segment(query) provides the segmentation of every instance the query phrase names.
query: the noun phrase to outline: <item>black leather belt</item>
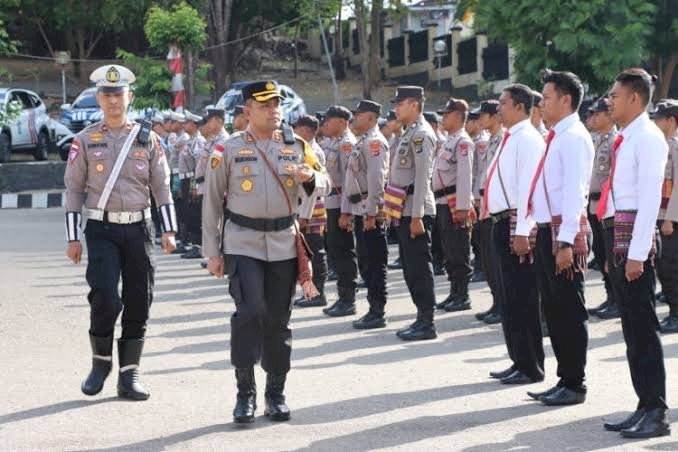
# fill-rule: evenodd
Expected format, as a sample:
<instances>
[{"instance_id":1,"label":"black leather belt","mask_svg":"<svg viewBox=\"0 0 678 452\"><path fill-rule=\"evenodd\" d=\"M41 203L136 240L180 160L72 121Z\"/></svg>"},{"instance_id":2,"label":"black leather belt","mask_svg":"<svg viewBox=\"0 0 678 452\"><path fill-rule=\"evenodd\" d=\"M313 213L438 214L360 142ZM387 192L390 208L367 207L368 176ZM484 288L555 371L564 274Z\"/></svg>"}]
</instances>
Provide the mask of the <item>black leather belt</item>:
<instances>
[{"instance_id":1,"label":"black leather belt","mask_svg":"<svg viewBox=\"0 0 678 452\"><path fill-rule=\"evenodd\" d=\"M551 223L549 222L545 223L536 223L538 228L541 229L546 229L551 227Z\"/></svg>"},{"instance_id":2,"label":"black leather belt","mask_svg":"<svg viewBox=\"0 0 678 452\"><path fill-rule=\"evenodd\" d=\"M196 179L195 177L195 182L198 183L203 183L205 181L205 177L197 177Z\"/></svg>"},{"instance_id":3,"label":"black leather belt","mask_svg":"<svg viewBox=\"0 0 678 452\"><path fill-rule=\"evenodd\" d=\"M503 220L510 219L511 215L511 210L506 209L508 210L505 210L495 214L491 214L491 217L494 224L495 224Z\"/></svg>"},{"instance_id":4,"label":"black leather belt","mask_svg":"<svg viewBox=\"0 0 678 452\"><path fill-rule=\"evenodd\" d=\"M614 228L614 226L615 220L614 222L614 217L611 217L601 220L601 224L603 229L609 229Z\"/></svg>"},{"instance_id":5,"label":"black leather belt","mask_svg":"<svg viewBox=\"0 0 678 452\"><path fill-rule=\"evenodd\" d=\"M253 218L237 214L227 209L226 211L227 217L233 223L242 227L264 232L273 232L287 229L293 225L294 217L290 216L271 219L267 219Z\"/></svg>"},{"instance_id":6,"label":"black leather belt","mask_svg":"<svg viewBox=\"0 0 678 452\"><path fill-rule=\"evenodd\" d=\"M339 188L332 188L328 196L337 196L341 195L342 191L340 186Z\"/></svg>"},{"instance_id":7,"label":"black leather belt","mask_svg":"<svg viewBox=\"0 0 678 452\"><path fill-rule=\"evenodd\" d=\"M441 189L434 191L434 198L438 198L454 194L456 194L456 185L452 185L452 186L445 187Z\"/></svg>"},{"instance_id":8,"label":"black leather belt","mask_svg":"<svg viewBox=\"0 0 678 452\"><path fill-rule=\"evenodd\" d=\"M601 196L601 193L590 193L589 196L589 200L594 201L599 201Z\"/></svg>"},{"instance_id":9,"label":"black leather belt","mask_svg":"<svg viewBox=\"0 0 678 452\"><path fill-rule=\"evenodd\" d=\"M348 196L348 200L353 204L359 203L360 202L364 199L365 199L368 193L366 192L362 192L364 193L359 193Z\"/></svg>"}]
</instances>

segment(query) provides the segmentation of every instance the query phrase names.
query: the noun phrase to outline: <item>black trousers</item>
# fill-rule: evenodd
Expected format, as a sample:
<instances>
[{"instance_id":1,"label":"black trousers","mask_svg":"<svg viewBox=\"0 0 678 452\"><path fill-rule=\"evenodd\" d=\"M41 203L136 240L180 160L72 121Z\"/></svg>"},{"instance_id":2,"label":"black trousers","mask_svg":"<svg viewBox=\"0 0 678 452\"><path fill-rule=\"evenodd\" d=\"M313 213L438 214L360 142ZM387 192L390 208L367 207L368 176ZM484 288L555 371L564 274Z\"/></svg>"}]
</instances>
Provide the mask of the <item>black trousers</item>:
<instances>
[{"instance_id":1,"label":"black trousers","mask_svg":"<svg viewBox=\"0 0 678 452\"><path fill-rule=\"evenodd\" d=\"M235 303L236 311L231 318L231 362L235 368L249 368L261 360L262 368L267 372L277 374L289 372L290 366L292 332L289 327L291 312L291 303L295 290L297 271L297 259L293 259L273 262L264 261L241 255L227 255L229 270L229 292Z\"/></svg>"},{"instance_id":2,"label":"black trousers","mask_svg":"<svg viewBox=\"0 0 678 452\"><path fill-rule=\"evenodd\" d=\"M149 219L142 222L129 225L121 225L92 220L87 220L85 233L88 255L86 278L90 288L88 296L90 307L90 335L101 337L106 337L112 334L118 317L122 310L122 339L144 338L150 308L153 298L154 274L155 266L153 241L155 237L153 221ZM118 284L122 277L122 297L118 291Z\"/></svg>"},{"instance_id":3,"label":"black trousers","mask_svg":"<svg viewBox=\"0 0 678 452\"><path fill-rule=\"evenodd\" d=\"M498 260L495 256L493 236L493 224L491 219L485 219L477 223L479 231L479 237L480 250L484 273L485 273L487 282L491 292L493 301L492 309L501 314L501 308L502 304L498 300L501 294L499 288L499 284L497 280L499 270L497 267Z\"/></svg>"},{"instance_id":4,"label":"black trousers","mask_svg":"<svg viewBox=\"0 0 678 452\"><path fill-rule=\"evenodd\" d=\"M312 279L315 286L321 294L324 294L324 287L327 280L328 267L327 260L327 256L325 248L325 239L324 234L314 233L304 233L304 237L313 255L311 263L312 265L313 277Z\"/></svg>"},{"instance_id":5,"label":"black trousers","mask_svg":"<svg viewBox=\"0 0 678 452\"><path fill-rule=\"evenodd\" d=\"M605 238L608 267L613 288L621 316L622 329L627 349L626 354L629 365L632 383L639 400L637 407L647 409L666 408L665 371L663 349L659 334L659 324L655 309L655 271L651 258L644 263L644 271L640 278L632 282L627 281L625 274L626 259L617 266L613 252L614 228L605 229Z\"/></svg>"},{"instance_id":6,"label":"black trousers","mask_svg":"<svg viewBox=\"0 0 678 452\"><path fill-rule=\"evenodd\" d=\"M449 282L457 282L459 289L467 289L473 270L470 264L470 255L471 235L472 229L463 225L453 223L450 208L446 205L436 205L437 213L436 220L441 242L441 248L443 252L446 272Z\"/></svg>"},{"instance_id":7,"label":"black trousers","mask_svg":"<svg viewBox=\"0 0 678 452\"><path fill-rule=\"evenodd\" d=\"M661 255L657 260L657 275L662 287L662 291L666 298L671 310L671 314L678 315L678 223L674 222L674 232L668 236L660 234L662 251ZM662 219L658 223L658 227L661 228Z\"/></svg>"},{"instance_id":8,"label":"black trousers","mask_svg":"<svg viewBox=\"0 0 678 452\"><path fill-rule=\"evenodd\" d=\"M483 270L483 256L481 248L481 221L476 221L473 226L472 230L471 241L471 248L473 252L474 257L473 266L473 272L479 272ZM479 218L480 214L479 210L475 209L477 218Z\"/></svg>"},{"instance_id":9,"label":"black trousers","mask_svg":"<svg viewBox=\"0 0 678 452\"><path fill-rule=\"evenodd\" d=\"M202 242L202 207L203 195L193 196L190 194L186 204L186 214L187 232L188 240L193 244L200 245Z\"/></svg>"},{"instance_id":10,"label":"black trousers","mask_svg":"<svg viewBox=\"0 0 678 452\"><path fill-rule=\"evenodd\" d=\"M387 278L387 270L388 250L385 229L384 225L378 224L375 230L363 231L361 235L365 246L366 256L366 273L365 280L367 284L367 298L370 305L370 309L375 313L382 314L387 300L387 292L386 288ZM358 228L358 223L356 220L356 231Z\"/></svg>"},{"instance_id":11,"label":"black trousers","mask_svg":"<svg viewBox=\"0 0 678 452\"><path fill-rule=\"evenodd\" d=\"M189 224L190 226L190 179L188 178L180 180L180 186L179 195L175 203L175 207L178 225L177 238L183 241L190 241Z\"/></svg>"},{"instance_id":12,"label":"black trousers","mask_svg":"<svg viewBox=\"0 0 678 452\"><path fill-rule=\"evenodd\" d=\"M605 239L602 224L598 218L597 215L588 213L588 218L591 228L593 236L592 249L595 261L601 271L607 296L608 302L615 303L613 292L611 287L609 275L605 270L606 253L605 252Z\"/></svg>"},{"instance_id":13,"label":"black trousers","mask_svg":"<svg viewBox=\"0 0 678 452\"><path fill-rule=\"evenodd\" d=\"M560 378L559 385L580 392L585 392L584 384L588 341L588 333L587 326L588 314L585 307L584 286L584 272L577 272L571 280L563 274L556 275L556 263L552 248L552 237L551 228L539 228L537 238L535 254L535 267L537 271L538 284L545 318L549 330L552 347L558 363L556 375Z\"/></svg>"},{"instance_id":14,"label":"black trousers","mask_svg":"<svg viewBox=\"0 0 678 452\"><path fill-rule=\"evenodd\" d=\"M151 194L150 201L151 199L151 212L152 220L154 224L156 235L158 238L161 234L161 229L162 231L161 224L160 215L153 195Z\"/></svg>"},{"instance_id":15,"label":"black trousers","mask_svg":"<svg viewBox=\"0 0 678 452\"><path fill-rule=\"evenodd\" d=\"M544 356L536 275L534 264L528 262L520 263L519 257L511 253L510 246L510 230L509 219L505 219L493 225L494 258L497 262L497 278L500 294L499 299L502 311L502 325L509 356L513 363L513 367L535 380L543 379L544 373Z\"/></svg>"},{"instance_id":16,"label":"black trousers","mask_svg":"<svg viewBox=\"0 0 678 452\"><path fill-rule=\"evenodd\" d=\"M363 216L354 216L354 233L356 244L356 249L358 268L358 273L363 281L367 282L368 278L368 249L363 232Z\"/></svg>"},{"instance_id":17,"label":"black trousers","mask_svg":"<svg viewBox=\"0 0 678 452\"><path fill-rule=\"evenodd\" d=\"M432 261L434 268L444 266L445 262L445 255L442 248L441 236L441 232L438 225L437 221L434 221L431 230L431 249Z\"/></svg>"},{"instance_id":18,"label":"black trousers","mask_svg":"<svg viewBox=\"0 0 678 452\"><path fill-rule=\"evenodd\" d=\"M358 268L356 249L353 232L349 232L342 229L339 226L340 209L327 209L327 245L329 253L333 255L335 266L335 271L338 277L337 282L337 287L342 289L355 290L357 283L356 281Z\"/></svg>"},{"instance_id":19,"label":"black trousers","mask_svg":"<svg viewBox=\"0 0 678 452\"><path fill-rule=\"evenodd\" d=\"M419 312L429 315L433 312L435 304L434 283L431 249L431 234L434 218L425 215L422 219L426 233L412 239L410 233L411 216L401 218L398 230L402 266L405 281L413 301Z\"/></svg>"}]
</instances>

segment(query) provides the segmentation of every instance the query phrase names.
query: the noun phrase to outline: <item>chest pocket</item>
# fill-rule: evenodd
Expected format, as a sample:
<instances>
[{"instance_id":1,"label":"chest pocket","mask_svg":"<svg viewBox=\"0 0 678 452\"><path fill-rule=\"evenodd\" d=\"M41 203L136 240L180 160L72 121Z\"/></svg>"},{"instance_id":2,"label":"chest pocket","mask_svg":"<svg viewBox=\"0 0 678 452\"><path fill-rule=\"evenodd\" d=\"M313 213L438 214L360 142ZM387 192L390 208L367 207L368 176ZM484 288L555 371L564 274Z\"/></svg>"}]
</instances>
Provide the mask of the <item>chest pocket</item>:
<instances>
[{"instance_id":1,"label":"chest pocket","mask_svg":"<svg viewBox=\"0 0 678 452\"><path fill-rule=\"evenodd\" d=\"M150 156L147 150L140 148L132 148L129 152L125 164L127 176L134 179L139 179L144 182L148 181L150 173Z\"/></svg>"},{"instance_id":2,"label":"chest pocket","mask_svg":"<svg viewBox=\"0 0 678 452\"><path fill-rule=\"evenodd\" d=\"M352 171L356 173L360 172L361 166L360 158L361 154L361 149L357 147L352 151L352 152L349 157L349 160L348 164Z\"/></svg>"},{"instance_id":3,"label":"chest pocket","mask_svg":"<svg viewBox=\"0 0 678 452\"><path fill-rule=\"evenodd\" d=\"M109 157L110 151L100 148L96 148L92 150L87 150L88 170L88 175L97 185L101 185L101 189L103 189L103 185L105 181L104 177L111 172L113 163L111 162Z\"/></svg>"},{"instance_id":4,"label":"chest pocket","mask_svg":"<svg viewBox=\"0 0 678 452\"><path fill-rule=\"evenodd\" d=\"M288 191L293 189L296 187L296 183L294 179L294 173L298 164L298 163L283 161L279 161L277 167L279 176L283 184ZM299 156L295 156L299 161L300 157ZM277 185L277 181L273 183Z\"/></svg>"},{"instance_id":5,"label":"chest pocket","mask_svg":"<svg viewBox=\"0 0 678 452\"><path fill-rule=\"evenodd\" d=\"M601 152L596 159L596 172L600 175L608 176L610 170L610 156L609 152Z\"/></svg>"},{"instance_id":6,"label":"chest pocket","mask_svg":"<svg viewBox=\"0 0 678 452\"><path fill-rule=\"evenodd\" d=\"M338 153L333 150L328 153L327 158L327 165L328 169L332 169L336 168L338 160Z\"/></svg>"},{"instance_id":7,"label":"chest pocket","mask_svg":"<svg viewBox=\"0 0 678 452\"><path fill-rule=\"evenodd\" d=\"M409 153L401 154L399 151L399 155L396 156L394 160L394 165L399 168L408 169L413 167L413 154Z\"/></svg>"},{"instance_id":8,"label":"chest pocket","mask_svg":"<svg viewBox=\"0 0 678 452\"><path fill-rule=\"evenodd\" d=\"M261 171L259 161L255 158L244 160L239 162L235 161L232 166L231 177L242 178L254 177L259 175Z\"/></svg>"}]
</instances>

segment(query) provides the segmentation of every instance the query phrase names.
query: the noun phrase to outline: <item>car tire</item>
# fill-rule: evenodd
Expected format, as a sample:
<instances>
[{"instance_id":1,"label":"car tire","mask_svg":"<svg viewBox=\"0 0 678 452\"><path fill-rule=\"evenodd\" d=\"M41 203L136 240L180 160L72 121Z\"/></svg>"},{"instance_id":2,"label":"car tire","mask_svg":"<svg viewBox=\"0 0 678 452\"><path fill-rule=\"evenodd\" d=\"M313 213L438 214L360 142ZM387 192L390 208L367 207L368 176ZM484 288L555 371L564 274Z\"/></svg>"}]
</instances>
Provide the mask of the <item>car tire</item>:
<instances>
[{"instance_id":1,"label":"car tire","mask_svg":"<svg viewBox=\"0 0 678 452\"><path fill-rule=\"evenodd\" d=\"M0 133L0 163L5 163L11 160L11 141L10 136L6 133Z\"/></svg>"},{"instance_id":2,"label":"car tire","mask_svg":"<svg viewBox=\"0 0 678 452\"><path fill-rule=\"evenodd\" d=\"M43 161L48 159L49 155L50 143L49 134L43 129L38 136L38 141L35 148L33 154L36 161Z\"/></svg>"}]
</instances>

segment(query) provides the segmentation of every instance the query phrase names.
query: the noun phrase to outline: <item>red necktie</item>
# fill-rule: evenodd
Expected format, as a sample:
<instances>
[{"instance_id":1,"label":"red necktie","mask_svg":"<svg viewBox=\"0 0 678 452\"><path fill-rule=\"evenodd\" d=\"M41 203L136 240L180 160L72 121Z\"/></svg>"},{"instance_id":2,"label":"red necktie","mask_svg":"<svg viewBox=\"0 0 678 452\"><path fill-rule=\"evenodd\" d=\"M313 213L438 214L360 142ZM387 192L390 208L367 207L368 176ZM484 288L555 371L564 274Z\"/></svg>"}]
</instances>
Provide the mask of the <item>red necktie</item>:
<instances>
[{"instance_id":1,"label":"red necktie","mask_svg":"<svg viewBox=\"0 0 678 452\"><path fill-rule=\"evenodd\" d=\"M544 153L542 157L539 162L536 172L534 176L531 184L530 189L528 200L527 213L526 217L532 213L532 199L536 186L538 180L543 170L545 159L549 150L550 145L555 135L555 130L551 129L548 134L546 141L546 148Z\"/></svg>"},{"instance_id":2,"label":"red necktie","mask_svg":"<svg viewBox=\"0 0 678 452\"><path fill-rule=\"evenodd\" d=\"M612 149L611 168L610 175L602 185L601 188L601 196L596 213L599 220L602 220L607 209L607 204L612 187L612 183L616 166L617 152L623 140L623 135L619 134L613 144Z\"/></svg>"},{"instance_id":3,"label":"red necktie","mask_svg":"<svg viewBox=\"0 0 678 452\"><path fill-rule=\"evenodd\" d=\"M483 208L481 214L481 219L485 219L488 211L488 205L489 195L488 197L489 184L498 163L502 151L510 135L509 131L506 130L501 143L499 151L497 157L492 164L489 170L487 178L484 185L484 199Z\"/></svg>"}]
</instances>

